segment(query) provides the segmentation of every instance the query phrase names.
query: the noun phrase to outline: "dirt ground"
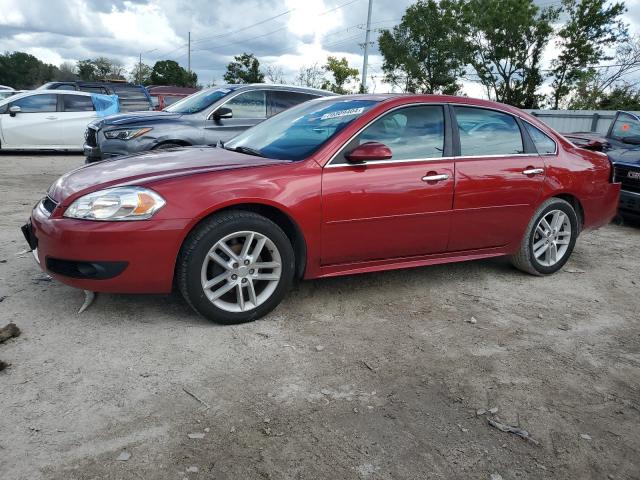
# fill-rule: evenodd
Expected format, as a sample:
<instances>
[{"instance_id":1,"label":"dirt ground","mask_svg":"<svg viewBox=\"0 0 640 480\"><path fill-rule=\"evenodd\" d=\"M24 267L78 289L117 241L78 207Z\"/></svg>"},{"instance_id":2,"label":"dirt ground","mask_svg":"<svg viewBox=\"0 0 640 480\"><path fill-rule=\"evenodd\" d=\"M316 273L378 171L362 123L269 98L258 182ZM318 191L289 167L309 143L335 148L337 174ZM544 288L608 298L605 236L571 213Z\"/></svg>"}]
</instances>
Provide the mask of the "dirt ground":
<instances>
[{"instance_id":1,"label":"dirt ground","mask_svg":"<svg viewBox=\"0 0 640 480\"><path fill-rule=\"evenodd\" d=\"M90 310L78 315L83 293L42 277L18 230L56 176L83 162L80 155L0 155L0 326L15 320L23 335L0 345L0 359L13 364L0 374L0 479L461 479L640 479L640 226L610 226L582 236L565 270L549 278L535 278L513 270L504 258L301 283L274 313L255 323L232 327L216 326L195 315L178 295L156 296L100 295ZM529 431L533 441L490 427L488 418Z\"/></svg>"}]
</instances>

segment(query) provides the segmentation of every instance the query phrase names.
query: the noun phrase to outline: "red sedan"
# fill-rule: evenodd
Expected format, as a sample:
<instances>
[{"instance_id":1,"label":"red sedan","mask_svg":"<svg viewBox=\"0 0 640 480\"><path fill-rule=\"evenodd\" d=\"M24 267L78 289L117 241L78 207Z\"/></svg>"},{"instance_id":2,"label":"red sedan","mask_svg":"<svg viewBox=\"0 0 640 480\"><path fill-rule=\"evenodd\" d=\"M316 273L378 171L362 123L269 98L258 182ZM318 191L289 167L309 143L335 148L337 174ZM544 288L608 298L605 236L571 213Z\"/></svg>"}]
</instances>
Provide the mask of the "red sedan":
<instances>
[{"instance_id":1,"label":"red sedan","mask_svg":"<svg viewBox=\"0 0 640 480\"><path fill-rule=\"evenodd\" d=\"M87 165L64 175L52 185L23 230L43 269L64 283L90 291L130 293L164 293L176 286L196 312L219 323L238 323L260 318L278 305L296 278L309 279L508 255L520 270L536 275L553 274L567 262L580 232L607 224L616 213L620 187L611 180L611 167L605 155L576 147L536 119L515 108L486 101L445 96L357 95L321 98L294 107L237 136L221 148L186 148L139 155Z\"/></svg>"}]
</instances>

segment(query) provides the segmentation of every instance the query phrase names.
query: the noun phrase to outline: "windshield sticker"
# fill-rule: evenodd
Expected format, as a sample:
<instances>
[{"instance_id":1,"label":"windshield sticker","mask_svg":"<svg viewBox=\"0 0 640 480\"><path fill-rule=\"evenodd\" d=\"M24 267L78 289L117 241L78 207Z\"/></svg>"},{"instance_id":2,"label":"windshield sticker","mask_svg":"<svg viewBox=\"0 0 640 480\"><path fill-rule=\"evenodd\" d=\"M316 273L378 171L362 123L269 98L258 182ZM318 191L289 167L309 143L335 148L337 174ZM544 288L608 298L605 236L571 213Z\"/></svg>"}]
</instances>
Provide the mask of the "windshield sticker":
<instances>
[{"instance_id":1,"label":"windshield sticker","mask_svg":"<svg viewBox=\"0 0 640 480\"><path fill-rule=\"evenodd\" d=\"M321 116L320 119L323 120L331 119L340 117L357 115L362 113L364 111L364 107L358 107L360 108L355 108L327 113Z\"/></svg>"}]
</instances>

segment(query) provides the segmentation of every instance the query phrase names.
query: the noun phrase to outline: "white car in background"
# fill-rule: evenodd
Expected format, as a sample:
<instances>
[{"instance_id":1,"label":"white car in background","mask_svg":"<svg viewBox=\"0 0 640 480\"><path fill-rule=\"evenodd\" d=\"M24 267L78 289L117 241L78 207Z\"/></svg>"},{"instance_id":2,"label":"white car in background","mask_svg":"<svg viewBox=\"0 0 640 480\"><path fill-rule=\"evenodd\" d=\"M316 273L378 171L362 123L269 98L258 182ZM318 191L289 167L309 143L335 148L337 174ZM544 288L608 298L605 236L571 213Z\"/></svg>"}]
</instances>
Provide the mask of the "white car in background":
<instances>
[{"instance_id":1,"label":"white car in background","mask_svg":"<svg viewBox=\"0 0 640 480\"><path fill-rule=\"evenodd\" d=\"M88 124L98 117L91 93L75 91L65 91L37 90L18 94L0 101L0 150L82 150L84 141L84 134Z\"/></svg>"}]
</instances>

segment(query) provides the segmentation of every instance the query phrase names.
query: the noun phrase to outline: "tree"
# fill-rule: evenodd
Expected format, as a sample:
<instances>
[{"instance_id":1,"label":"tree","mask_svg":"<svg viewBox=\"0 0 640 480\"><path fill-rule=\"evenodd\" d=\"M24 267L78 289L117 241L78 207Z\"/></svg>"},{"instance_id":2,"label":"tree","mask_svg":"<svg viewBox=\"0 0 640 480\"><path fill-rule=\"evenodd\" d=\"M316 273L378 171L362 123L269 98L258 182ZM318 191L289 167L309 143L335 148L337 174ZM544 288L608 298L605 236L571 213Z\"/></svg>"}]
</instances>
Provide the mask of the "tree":
<instances>
[{"instance_id":1,"label":"tree","mask_svg":"<svg viewBox=\"0 0 640 480\"><path fill-rule=\"evenodd\" d=\"M149 65L142 63L135 63L133 68L129 73L129 82L144 85L148 85L152 84L151 79L152 69Z\"/></svg>"},{"instance_id":2,"label":"tree","mask_svg":"<svg viewBox=\"0 0 640 480\"><path fill-rule=\"evenodd\" d=\"M334 82L325 81L322 88L327 89L339 94L345 94L349 91L344 87L351 79L356 81L359 73L358 69L349 67L347 59L344 57L340 60L332 56L328 56L326 65L324 67L325 71L332 74Z\"/></svg>"},{"instance_id":3,"label":"tree","mask_svg":"<svg viewBox=\"0 0 640 480\"><path fill-rule=\"evenodd\" d=\"M625 79L640 69L640 37L630 37L617 46L615 57L606 65L601 65L597 68L593 68L582 75L568 96L568 105L570 109L604 109L603 105L613 103L624 103L628 98L631 103L637 92L635 88L636 84L630 83Z\"/></svg>"},{"instance_id":4,"label":"tree","mask_svg":"<svg viewBox=\"0 0 640 480\"><path fill-rule=\"evenodd\" d=\"M122 63L118 60L105 57L98 57L94 59L87 59L78 61L76 65L77 73L81 80L86 81L103 81L111 79L118 79L123 80L124 67Z\"/></svg>"},{"instance_id":5,"label":"tree","mask_svg":"<svg viewBox=\"0 0 640 480\"><path fill-rule=\"evenodd\" d=\"M325 70L316 63L313 64L313 65L301 67L298 74L296 78L296 84L307 87L316 88L322 88L326 82L325 75Z\"/></svg>"},{"instance_id":6,"label":"tree","mask_svg":"<svg viewBox=\"0 0 640 480\"><path fill-rule=\"evenodd\" d=\"M485 88L489 98L523 108L536 108L541 98L537 91L544 79L540 69L541 55L553 32L551 24L558 18L559 10L551 7L541 11L531 0L469 0L465 5L464 10L469 32L469 43L471 50L470 64L475 71L475 80L480 82Z\"/></svg>"},{"instance_id":7,"label":"tree","mask_svg":"<svg viewBox=\"0 0 640 480\"><path fill-rule=\"evenodd\" d=\"M564 11L568 14L569 19L558 33L559 39L556 45L560 53L552 62L553 92L551 100L553 108L557 109L562 101L568 96L574 86L588 75L592 74L592 67L602 61L611 59L607 54L607 49L611 47L628 36L627 29L620 16L627 10L622 2L610 4L607 0L562 0Z\"/></svg>"},{"instance_id":8,"label":"tree","mask_svg":"<svg viewBox=\"0 0 640 480\"><path fill-rule=\"evenodd\" d=\"M78 79L78 75L76 73L76 66L71 62L64 62L59 65L57 74L55 76L55 80L60 81L73 81Z\"/></svg>"},{"instance_id":9,"label":"tree","mask_svg":"<svg viewBox=\"0 0 640 480\"><path fill-rule=\"evenodd\" d=\"M260 64L258 60L253 54L244 53L241 55L234 57L234 62L230 62L227 66L227 70L223 77L226 82L231 84L254 83L264 83L265 76L260 70Z\"/></svg>"},{"instance_id":10,"label":"tree","mask_svg":"<svg viewBox=\"0 0 640 480\"><path fill-rule=\"evenodd\" d=\"M268 83L275 84L285 84L286 82L284 75L284 71L283 71L282 67L275 65L269 65L266 69L265 73Z\"/></svg>"},{"instance_id":11,"label":"tree","mask_svg":"<svg viewBox=\"0 0 640 480\"><path fill-rule=\"evenodd\" d=\"M58 73L58 68L50 64L46 64L42 62L34 56L23 52L7 52L4 54L0 55L0 84L10 86L17 89L28 89L35 88L46 82L54 79Z\"/></svg>"},{"instance_id":12,"label":"tree","mask_svg":"<svg viewBox=\"0 0 640 480\"><path fill-rule=\"evenodd\" d=\"M468 46L464 33L465 29L461 9L461 0L419 0L414 4L408 7L404 14L400 23L391 30L383 30L378 38L379 49L383 57L383 71L387 82L400 87L407 92L456 94L461 86L458 81L464 73L468 54Z\"/></svg>"},{"instance_id":13,"label":"tree","mask_svg":"<svg viewBox=\"0 0 640 480\"><path fill-rule=\"evenodd\" d=\"M165 85L189 87L195 87L197 84L197 75L193 72L188 72L176 62L172 60L163 60L155 63L149 78L149 83L156 85Z\"/></svg>"}]
</instances>

